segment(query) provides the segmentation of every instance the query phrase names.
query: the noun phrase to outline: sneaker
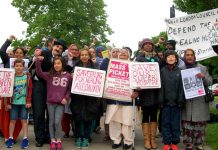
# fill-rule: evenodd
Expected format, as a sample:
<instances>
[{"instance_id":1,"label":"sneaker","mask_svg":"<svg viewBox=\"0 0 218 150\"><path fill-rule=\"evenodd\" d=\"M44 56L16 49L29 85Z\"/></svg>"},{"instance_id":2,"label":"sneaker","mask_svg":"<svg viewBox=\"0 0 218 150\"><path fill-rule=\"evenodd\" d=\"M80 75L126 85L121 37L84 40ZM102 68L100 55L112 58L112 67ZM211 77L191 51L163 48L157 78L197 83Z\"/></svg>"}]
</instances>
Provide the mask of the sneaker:
<instances>
[{"instance_id":1,"label":"sneaker","mask_svg":"<svg viewBox=\"0 0 218 150\"><path fill-rule=\"evenodd\" d=\"M89 143L88 139L84 138L81 145L82 148L88 148L89 144Z\"/></svg>"},{"instance_id":2,"label":"sneaker","mask_svg":"<svg viewBox=\"0 0 218 150\"><path fill-rule=\"evenodd\" d=\"M163 148L163 150L172 150L171 146L167 144L165 144Z\"/></svg>"},{"instance_id":3,"label":"sneaker","mask_svg":"<svg viewBox=\"0 0 218 150\"><path fill-rule=\"evenodd\" d=\"M55 142L51 142L50 145L50 150L56 150L56 143Z\"/></svg>"},{"instance_id":4,"label":"sneaker","mask_svg":"<svg viewBox=\"0 0 218 150\"><path fill-rule=\"evenodd\" d=\"M62 144L63 143L59 141L58 143L57 141L57 146L56 147L57 149L55 150L63 150Z\"/></svg>"},{"instance_id":5,"label":"sneaker","mask_svg":"<svg viewBox=\"0 0 218 150\"><path fill-rule=\"evenodd\" d=\"M179 150L177 145L175 144L171 144L171 148L174 150Z\"/></svg>"},{"instance_id":6,"label":"sneaker","mask_svg":"<svg viewBox=\"0 0 218 150\"><path fill-rule=\"evenodd\" d=\"M186 146L186 150L192 150L193 148L193 144L189 143L187 143Z\"/></svg>"},{"instance_id":7,"label":"sneaker","mask_svg":"<svg viewBox=\"0 0 218 150\"><path fill-rule=\"evenodd\" d=\"M77 148L81 148L82 142L81 138L77 138L75 142Z\"/></svg>"},{"instance_id":8,"label":"sneaker","mask_svg":"<svg viewBox=\"0 0 218 150\"><path fill-rule=\"evenodd\" d=\"M29 144L28 139L26 138L24 139L23 139L21 144L21 148L24 149L28 148Z\"/></svg>"},{"instance_id":9,"label":"sneaker","mask_svg":"<svg viewBox=\"0 0 218 150\"><path fill-rule=\"evenodd\" d=\"M202 144L199 145L195 147L197 148L195 149L200 150L204 150L204 148Z\"/></svg>"},{"instance_id":10,"label":"sneaker","mask_svg":"<svg viewBox=\"0 0 218 150\"><path fill-rule=\"evenodd\" d=\"M12 148L14 144L14 140L11 138L10 138L4 143L6 144L6 148Z\"/></svg>"}]
</instances>

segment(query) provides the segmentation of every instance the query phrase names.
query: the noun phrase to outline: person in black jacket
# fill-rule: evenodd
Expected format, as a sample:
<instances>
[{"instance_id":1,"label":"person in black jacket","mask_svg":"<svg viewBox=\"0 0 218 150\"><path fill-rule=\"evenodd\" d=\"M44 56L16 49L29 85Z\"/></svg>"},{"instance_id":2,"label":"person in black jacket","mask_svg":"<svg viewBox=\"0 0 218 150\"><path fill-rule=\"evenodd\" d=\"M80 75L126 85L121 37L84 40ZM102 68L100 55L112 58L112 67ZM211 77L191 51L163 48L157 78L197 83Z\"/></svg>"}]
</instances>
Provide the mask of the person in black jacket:
<instances>
[{"instance_id":1,"label":"person in black jacket","mask_svg":"<svg viewBox=\"0 0 218 150\"><path fill-rule=\"evenodd\" d=\"M46 105L46 93L47 95L46 88L46 84L44 80L36 75L35 68L35 58L33 58L33 59L29 64L31 75L32 73L33 86L32 103L34 123L34 130L36 143L36 147L42 147L44 143L49 143L50 139L48 129L48 118L47 116L45 120L45 113L47 108ZM51 68L53 59L56 56L61 56L62 52L67 48L63 40L58 40L54 42L52 51L48 50L43 51L37 47L35 51L35 57L42 55L44 58L41 65L43 72L49 72Z\"/></svg>"},{"instance_id":2,"label":"person in black jacket","mask_svg":"<svg viewBox=\"0 0 218 150\"><path fill-rule=\"evenodd\" d=\"M144 90L139 90L139 104L142 108L143 111L142 126L144 137L144 145L145 149L152 149L150 148L156 149L157 147L155 139L157 127L157 121L158 101L158 89L142 89ZM142 54L135 58L137 59L134 61L141 62L158 62L158 58L153 48L154 48L154 44L153 43L150 39L146 38L139 43L141 43L141 47L143 54Z\"/></svg>"},{"instance_id":3,"label":"person in black jacket","mask_svg":"<svg viewBox=\"0 0 218 150\"><path fill-rule=\"evenodd\" d=\"M75 143L77 148L88 148L91 131L92 123L97 117L98 111L98 102L96 97L87 96L83 95L75 94L74 93L70 95L72 100L70 104L73 120L74 118L75 128L75 133L76 143ZM91 58L87 49L84 49L80 50L80 61L77 62L74 67L79 66L77 67L82 67L95 69L95 67L91 59L89 58Z\"/></svg>"},{"instance_id":4,"label":"person in black jacket","mask_svg":"<svg viewBox=\"0 0 218 150\"><path fill-rule=\"evenodd\" d=\"M182 82L181 71L178 66L179 57L178 56L176 52L171 50L167 50L164 57L166 62L166 66L164 66L161 70L161 88L159 91L159 102L161 107L163 107L162 112L162 133L164 146L164 150L172 149L174 150L178 150L177 144L180 142L180 108L183 104L184 100L185 100L184 95Z\"/></svg>"}]
</instances>

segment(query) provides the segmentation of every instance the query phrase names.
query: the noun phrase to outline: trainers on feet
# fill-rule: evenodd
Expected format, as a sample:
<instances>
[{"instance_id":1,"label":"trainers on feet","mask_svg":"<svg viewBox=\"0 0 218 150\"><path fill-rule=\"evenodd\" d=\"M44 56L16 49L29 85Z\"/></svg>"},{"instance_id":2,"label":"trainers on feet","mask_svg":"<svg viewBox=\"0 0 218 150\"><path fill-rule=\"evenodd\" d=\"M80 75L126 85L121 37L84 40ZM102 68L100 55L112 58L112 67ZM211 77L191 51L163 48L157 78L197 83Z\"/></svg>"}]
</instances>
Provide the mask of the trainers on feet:
<instances>
[{"instance_id":1,"label":"trainers on feet","mask_svg":"<svg viewBox=\"0 0 218 150\"><path fill-rule=\"evenodd\" d=\"M6 148L12 148L14 144L14 140L11 138L10 138L4 143L6 144Z\"/></svg>"},{"instance_id":2,"label":"trainers on feet","mask_svg":"<svg viewBox=\"0 0 218 150\"><path fill-rule=\"evenodd\" d=\"M22 140L21 147L23 149L24 149L28 148L29 144L28 140L29 139L25 138Z\"/></svg>"},{"instance_id":3,"label":"trainers on feet","mask_svg":"<svg viewBox=\"0 0 218 150\"><path fill-rule=\"evenodd\" d=\"M77 138L75 142L77 148L81 148L82 141L81 138Z\"/></svg>"},{"instance_id":4,"label":"trainers on feet","mask_svg":"<svg viewBox=\"0 0 218 150\"><path fill-rule=\"evenodd\" d=\"M60 142L57 142L56 150L63 150L62 143L63 142L58 141Z\"/></svg>"},{"instance_id":5,"label":"trainers on feet","mask_svg":"<svg viewBox=\"0 0 218 150\"><path fill-rule=\"evenodd\" d=\"M171 148L174 150L179 150L177 145L175 144L171 144Z\"/></svg>"},{"instance_id":6,"label":"trainers on feet","mask_svg":"<svg viewBox=\"0 0 218 150\"><path fill-rule=\"evenodd\" d=\"M81 145L82 148L88 148L89 144L89 140L85 138L84 138Z\"/></svg>"},{"instance_id":7,"label":"trainers on feet","mask_svg":"<svg viewBox=\"0 0 218 150\"><path fill-rule=\"evenodd\" d=\"M170 145L166 144L165 144L163 148L163 150L170 150L171 149Z\"/></svg>"},{"instance_id":8,"label":"trainers on feet","mask_svg":"<svg viewBox=\"0 0 218 150\"><path fill-rule=\"evenodd\" d=\"M50 145L50 150L56 150L56 142L51 142Z\"/></svg>"},{"instance_id":9,"label":"trainers on feet","mask_svg":"<svg viewBox=\"0 0 218 150\"><path fill-rule=\"evenodd\" d=\"M197 150L204 150L204 148L202 144L198 145L196 147Z\"/></svg>"}]
</instances>

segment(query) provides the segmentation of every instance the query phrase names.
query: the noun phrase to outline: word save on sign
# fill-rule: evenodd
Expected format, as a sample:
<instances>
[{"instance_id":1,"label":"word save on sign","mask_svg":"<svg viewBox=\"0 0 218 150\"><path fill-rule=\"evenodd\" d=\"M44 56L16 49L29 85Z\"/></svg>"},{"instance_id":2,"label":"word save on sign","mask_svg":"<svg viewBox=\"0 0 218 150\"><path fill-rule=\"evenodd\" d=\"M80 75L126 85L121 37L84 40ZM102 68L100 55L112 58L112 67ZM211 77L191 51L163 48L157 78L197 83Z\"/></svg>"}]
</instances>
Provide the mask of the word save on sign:
<instances>
[{"instance_id":1,"label":"word save on sign","mask_svg":"<svg viewBox=\"0 0 218 150\"><path fill-rule=\"evenodd\" d=\"M101 70L92 69L79 67L75 67L73 78L72 88L71 89L71 93L96 97L102 97L103 93L103 90L105 78L106 72Z\"/></svg>"},{"instance_id":2,"label":"word save on sign","mask_svg":"<svg viewBox=\"0 0 218 150\"><path fill-rule=\"evenodd\" d=\"M13 93L14 79L15 73L14 69L12 69L0 68L0 96L3 97L12 97Z\"/></svg>"},{"instance_id":3,"label":"word save on sign","mask_svg":"<svg viewBox=\"0 0 218 150\"><path fill-rule=\"evenodd\" d=\"M160 88L161 87L160 76L159 66L157 62L148 62L150 63L144 62L133 62L129 64L130 70L130 86L132 89L136 89L138 88L143 89L147 89Z\"/></svg>"}]
</instances>

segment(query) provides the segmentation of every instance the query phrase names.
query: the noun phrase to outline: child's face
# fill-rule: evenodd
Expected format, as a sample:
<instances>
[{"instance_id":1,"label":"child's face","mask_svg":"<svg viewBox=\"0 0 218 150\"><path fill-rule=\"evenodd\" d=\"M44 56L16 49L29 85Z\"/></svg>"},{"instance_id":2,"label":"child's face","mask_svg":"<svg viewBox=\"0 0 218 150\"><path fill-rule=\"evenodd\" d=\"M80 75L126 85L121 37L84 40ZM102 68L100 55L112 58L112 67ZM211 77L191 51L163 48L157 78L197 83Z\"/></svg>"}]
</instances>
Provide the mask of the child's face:
<instances>
[{"instance_id":1,"label":"child's face","mask_svg":"<svg viewBox=\"0 0 218 150\"><path fill-rule=\"evenodd\" d=\"M18 75L19 74L23 73L23 69L24 69L23 63L17 63L14 65L15 71Z\"/></svg>"},{"instance_id":2,"label":"child's face","mask_svg":"<svg viewBox=\"0 0 218 150\"><path fill-rule=\"evenodd\" d=\"M172 65L176 63L176 56L174 55L169 55L166 60L166 63Z\"/></svg>"},{"instance_id":3,"label":"child's face","mask_svg":"<svg viewBox=\"0 0 218 150\"><path fill-rule=\"evenodd\" d=\"M82 50L84 51L81 51L80 55L80 59L83 63L87 63L90 58L89 54L87 50Z\"/></svg>"},{"instance_id":4,"label":"child's face","mask_svg":"<svg viewBox=\"0 0 218 150\"><path fill-rule=\"evenodd\" d=\"M55 59L54 66L55 71L59 72L62 71L62 64L61 60L57 59L56 61Z\"/></svg>"}]
</instances>

